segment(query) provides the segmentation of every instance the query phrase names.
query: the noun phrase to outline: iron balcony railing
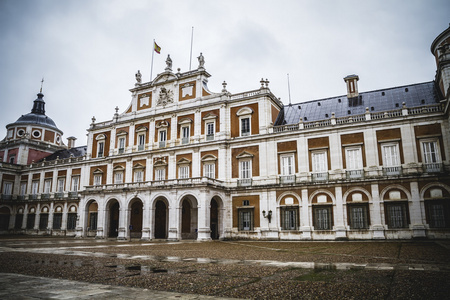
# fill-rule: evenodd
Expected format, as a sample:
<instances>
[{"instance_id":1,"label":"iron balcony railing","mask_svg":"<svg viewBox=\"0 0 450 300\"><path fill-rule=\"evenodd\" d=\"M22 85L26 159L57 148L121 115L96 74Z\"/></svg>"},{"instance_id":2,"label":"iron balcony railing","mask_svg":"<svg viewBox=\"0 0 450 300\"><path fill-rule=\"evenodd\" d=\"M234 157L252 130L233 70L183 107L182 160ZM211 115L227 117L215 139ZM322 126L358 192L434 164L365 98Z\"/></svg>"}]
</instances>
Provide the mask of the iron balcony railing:
<instances>
[{"instance_id":1,"label":"iron balcony railing","mask_svg":"<svg viewBox=\"0 0 450 300\"><path fill-rule=\"evenodd\" d=\"M246 178L242 179L238 179L238 186L252 186L252 179L250 178Z\"/></svg>"},{"instance_id":2,"label":"iron balcony railing","mask_svg":"<svg viewBox=\"0 0 450 300\"><path fill-rule=\"evenodd\" d=\"M346 172L346 176L348 180L355 179L363 179L364 177L364 170L362 169L358 169L360 170L347 170Z\"/></svg>"},{"instance_id":3,"label":"iron balcony railing","mask_svg":"<svg viewBox=\"0 0 450 300\"><path fill-rule=\"evenodd\" d=\"M394 166L390 167L383 167L383 175L388 176L397 176L402 175L402 167L400 166Z\"/></svg>"},{"instance_id":4,"label":"iron balcony railing","mask_svg":"<svg viewBox=\"0 0 450 300\"><path fill-rule=\"evenodd\" d=\"M441 163L425 163L423 166L423 171L427 173L438 173L443 172L443 164Z\"/></svg>"},{"instance_id":5,"label":"iron balcony railing","mask_svg":"<svg viewBox=\"0 0 450 300\"><path fill-rule=\"evenodd\" d=\"M295 183L296 181L296 175L282 175L278 178L280 179L280 183L283 184Z\"/></svg>"}]
</instances>

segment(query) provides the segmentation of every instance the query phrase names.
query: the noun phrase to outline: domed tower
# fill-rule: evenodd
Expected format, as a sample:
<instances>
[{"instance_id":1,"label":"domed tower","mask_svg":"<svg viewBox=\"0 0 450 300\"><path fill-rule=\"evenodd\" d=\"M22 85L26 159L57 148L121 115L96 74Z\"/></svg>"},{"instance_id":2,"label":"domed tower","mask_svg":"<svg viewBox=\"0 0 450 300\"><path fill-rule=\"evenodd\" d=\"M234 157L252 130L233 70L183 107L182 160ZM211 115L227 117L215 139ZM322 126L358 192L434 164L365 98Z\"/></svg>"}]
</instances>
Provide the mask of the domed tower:
<instances>
[{"instance_id":1,"label":"domed tower","mask_svg":"<svg viewBox=\"0 0 450 300\"><path fill-rule=\"evenodd\" d=\"M443 95L447 98L450 91L450 26L440 34L436 38L431 45L431 53L435 56L437 68L436 81L439 85L441 91Z\"/></svg>"},{"instance_id":2,"label":"domed tower","mask_svg":"<svg viewBox=\"0 0 450 300\"><path fill-rule=\"evenodd\" d=\"M23 115L15 122L7 125L7 135L0 143L0 160L8 163L25 165L39 160L59 150L66 148L62 142L62 138L63 132L59 129L51 118L45 115L45 103L43 99L42 87L40 91L37 95L37 99L34 101L31 113Z\"/></svg>"}]
</instances>

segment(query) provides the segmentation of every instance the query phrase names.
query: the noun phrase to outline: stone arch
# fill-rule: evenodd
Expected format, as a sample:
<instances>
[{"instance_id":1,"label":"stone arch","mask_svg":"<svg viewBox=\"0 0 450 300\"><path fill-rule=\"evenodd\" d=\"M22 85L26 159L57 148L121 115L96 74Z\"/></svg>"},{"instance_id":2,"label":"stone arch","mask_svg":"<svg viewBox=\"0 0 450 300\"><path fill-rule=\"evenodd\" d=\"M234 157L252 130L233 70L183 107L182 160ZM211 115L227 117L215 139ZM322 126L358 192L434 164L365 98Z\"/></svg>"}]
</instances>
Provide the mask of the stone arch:
<instances>
[{"instance_id":1,"label":"stone arch","mask_svg":"<svg viewBox=\"0 0 450 300\"><path fill-rule=\"evenodd\" d=\"M442 183L437 182L433 182L424 186L420 192L420 199L423 200L422 209L424 209L426 222L431 230L435 229L440 230L450 227L450 190L449 186Z\"/></svg>"},{"instance_id":2,"label":"stone arch","mask_svg":"<svg viewBox=\"0 0 450 300\"><path fill-rule=\"evenodd\" d=\"M143 220L143 208L144 204L142 200L137 197L135 197L129 201L128 205L129 213L130 237L133 238L141 238L142 236Z\"/></svg>"},{"instance_id":3,"label":"stone arch","mask_svg":"<svg viewBox=\"0 0 450 300\"><path fill-rule=\"evenodd\" d=\"M360 230L364 230L369 228L371 223L371 219L369 206L372 202L372 198L370 193L365 189L358 187L352 187L345 192L342 197L343 201L344 211L346 211L343 216L345 224L346 224L352 229Z\"/></svg>"},{"instance_id":4,"label":"stone arch","mask_svg":"<svg viewBox=\"0 0 450 300\"><path fill-rule=\"evenodd\" d=\"M381 210L381 213L384 218L385 223L389 229L408 229L410 222L410 210L409 206L411 201L411 194L408 189L400 185L394 184L388 186L382 190L380 194L380 198L382 205L384 209ZM392 194L389 192L395 192L399 190L399 194ZM385 196L389 193L389 199L385 199ZM391 195L396 195L394 199L390 198ZM402 198L402 192L406 196Z\"/></svg>"},{"instance_id":5,"label":"stone arch","mask_svg":"<svg viewBox=\"0 0 450 300\"><path fill-rule=\"evenodd\" d=\"M24 214L25 210L23 206L18 206L15 211L16 211L15 221L14 228L15 230L19 230L22 229Z\"/></svg>"},{"instance_id":6,"label":"stone arch","mask_svg":"<svg viewBox=\"0 0 450 300\"><path fill-rule=\"evenodd\" d=\"M117 238L119 234L120 214L121 203L120 202L117 198L111 197L105 203L106 230L107 236L111 238Z\"/></svg>"},{"instance_id":7,"label":"stone arch","mask_svg":"<svg viewBox=\"0 0 450 300\"><path fill-rule=\"evenodd\" d=\"M425 195L426 192L433 187L438 187L445 190L450 194L450 188L449 186L439 182L433 182L425 185L420 191L420 197L421 199L425 199L426 198Z\"/></svg>"},{"instance_id":8,"label":"stone arch","mask_svg":"<svg viewBox=\"0 0 450 300\"><path fill-rule=\"evenodd\" d=\"M1 206L0 207L0 231L6 231L9 229L9 225L11 213L12 211L10 207L8 206L3 206L5 205Z\"/></svg>"},{"instance_id":9,"label":"stone arch","mask_svg":"<svg viewBox=\"0 0 450 300\"><path fill-rule=\"evenodd\" d=\"M180 226L179 226L181 233L181 239L197 239L198 221L198 203L197 199L194 195L190 194L185 194L180 197L179 203L180 213Z\"/></svg>"},{"instance_id":10,"label":"stone arch","mask_svg":"<svg viewBox=\"0 0 450 300\"><path fill-rule=\"evenodd\" d=\"M98 203L95 199L91 199L86 202L85 217L85 223L86 235L89 236L96 236L98 224L98 213L99 207Z\"/></svg>"},{"instance_id":11,"label":"stone arch","mask_svg":"<svg viewBox=\"0 0 450 300\"><path fill-rule=\"evenodd\" d=\"M278 225L281 230L297 230L300 226L300 217L301 197L297 193L290 191L286 191L279 196L277 200L277 210L276 214L279 218L274 217L278 221Z\"/></svg>"},{"instance_id":12,"label":"stone arch","mask_svg":"<svg viewBox=\"0 0 450 300\"><path fill-rule=\"evenodd\" d=\"M154 220L152 225L154 229L153 230L153 235L155 239L168 239L169 209L169 201L165 195L160 194L153 198L152 204L153 220Z\"/></svg>"},{"instance_id":13,"label":"stone arch","mask_svg":"<svg viewBox=\"0 0 450 300\"><path fill-rule=\"evenodd\" d=\"M396 189L400 190L404 192L406 196L408 201L412 200L411 199L411 195L409 191L404 187L400 185L394 184L395 185L390 185L383 189L380 194L380 200L384 202L384 196L391 190Z\"/></svg>"},{"instance_id":14,"label":"stone arch","mask_svg":"<svg viewBox=\"0 0 450 300\"><path fill-rule=\"evenodd\" d=\"M352 187L345 192L342 197L343 199L344 204L348 202L347 199L351 193L352 194L354 192L360 192L364 193L367 197L368 198L368 202L372 202L372 197L370 193L365 189L364 189L357 187Z\"/></svg>"},{"instance_id":15,"label":"stone arch","mask_svg":"<svg viewBox=\"0 0 450 300\"><path fill-rule=\"evenodd\" d=\"M214 239L219 239L224 236L223 235L223 227L224 219L223 215L224 206L222 198L218 195L214 195L211 199L209 205L209 211L210 215L209 217L210 225L211 239L216 240Z\"/></svg>"},{"instance_id":16,"label":"stone arch","mask_svg":"<svg viewBox=\"0 0 450 300\"><path fill-rule=\"evenodd\" d=\"M283 192L277 199L277 206L279 206L282 200L287 196L293 196L297 201L299 206L301 206L301 198L297 193L289 191L285 191L287 192Z\"/></svg>"},{"instance_id":17,"label":"stone arch","mask_svg":"<svg viewBox=\"0 0 450 300\"><path fill-rule=\"evenodd\" d=\"M334 213L335 197L331 192L326 190L321 189L314 192L309 195L308 203L310 204L311 208L311 213L312 217L311 219L314 230L332 230L334 225L334 219L336 214ZM320 197L315 198L319 195ZM321 196L325 195L325 197Z\"/></svg>"}]
</instances>

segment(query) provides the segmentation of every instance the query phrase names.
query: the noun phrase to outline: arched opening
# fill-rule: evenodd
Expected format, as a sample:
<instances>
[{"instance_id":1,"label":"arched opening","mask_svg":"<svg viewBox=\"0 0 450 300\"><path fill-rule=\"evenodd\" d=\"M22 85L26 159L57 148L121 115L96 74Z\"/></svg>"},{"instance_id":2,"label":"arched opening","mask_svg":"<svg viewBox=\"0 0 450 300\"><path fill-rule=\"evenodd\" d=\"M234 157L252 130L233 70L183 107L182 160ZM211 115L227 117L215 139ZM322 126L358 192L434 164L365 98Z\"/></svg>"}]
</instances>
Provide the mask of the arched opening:
<instances>
[{"instance_id":1,"label":"arched opening","mask_svg":"<svg viewBox=\"0 0 450 300\"><path fill-rule=\"evenodd\" d=\"M28 212L27 217L26 229L30 229L28 230L34 229L36 212L34 207L31 207Z\"/></svg>"},{"instance_id":2,"label":"arched opening","mask_svg":"<svg viewBox=\"0 0 450 300\"><path fill-rule=\"evenodd\" d=\"M155 206L155 214L154 235L155 239L166 239L167 237L167 208L166 203L162 200L157 200Z\"/></svg>"},{"instance_id":3,"label":"arched opening","mask_svg":"<svg viewBox=\"0 0 450 300\"><path fill-rule=\"evenodd\" d=\"M197 209L194 197L193 201L190 197L186 197L182 200L181 207L182 211L181 216L181 239L197 239ZM194 206L193 204L194 201Z\"/></svg>"},{"instance_id":4,"label":"arched opening","mask_svg":"<svg viewBox=\"0 0 450 300\"><path fill-rule=\"evenodd\" d=\"M90 236L95 236L96 234L97 229L98 211L98 205L95 201L91 201L88 205L87 214L87 235Z\"/></svg>"},{"instance_id":5,"label":"arched opening","mask_svg":"<svg viewBox=\"0 0 450 300\"><path fill-rule=\"evenodd\" d=\"M138 200L137 200L132 203L131 207L130 226L131 224L130 233L130 237L135 238L141 238L142 234L143 209L143 205L142 201Z\"/></svg>"},{"instance_id":6,"label":"arched opening","mask_svg":"<svg viewBox=\"0 0 450 300\"><path fill-rule=\"evenodd\" d=\"M0 230L5 231L3 230L8 230L9 226L10 216L10 211L8 207L4 207L0 208Z\"/></svg>"},{"instance_id":7,"label":"arched opening","mask_svg":"<svg viewBox=\"0 0 450 300\"><path fill-rule=\"evenodd\" d=\"M24 211L23 208L19 208L16 215L14 227L15 230L19 230L22 229L24 214L23 215Z\"/></svg>"},{"instance_id":8,"label":"arched opening","mask_svg":"<svg viewBox=\"0 0 450 300\"><path fill-rule=\"evenodd\" d=\"M46 230L48 225L49 215L49 211L48 207L43 207L40 214L39 219L39 230Z\"/></svg>"},{"instance_id":9,"label":"arched opening","mask_svg":"<svg viewBox=\"0 0 450 300\"><path fill-rule=\"evenodd\" d=\"M120 206L118 202L114 200L114 202L110 204L109 211L109 230L108 237L114 238L118 237L119 221L119 212Z\"/></svg>"},{"instance_id":10,"label":"arched opening","mask_svg":"<svg viewBox=\"0 0 450 300\"><path fill-rule=\"evenodd\" d=\"M219 206L216 200L214 198L211 200L210 209L210 223L211 239L216 240L214 239L219 239Z\"/></svg>"}]
</instances>

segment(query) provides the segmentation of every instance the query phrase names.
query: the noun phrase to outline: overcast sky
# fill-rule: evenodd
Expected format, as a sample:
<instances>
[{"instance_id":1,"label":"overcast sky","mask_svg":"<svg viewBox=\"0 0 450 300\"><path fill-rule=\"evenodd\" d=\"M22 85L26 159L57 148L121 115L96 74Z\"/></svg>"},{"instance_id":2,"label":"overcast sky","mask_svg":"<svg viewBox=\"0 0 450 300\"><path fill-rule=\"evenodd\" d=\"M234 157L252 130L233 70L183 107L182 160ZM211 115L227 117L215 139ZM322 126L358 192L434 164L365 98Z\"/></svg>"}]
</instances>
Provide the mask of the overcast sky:
<instances>
[{"instance_id":1,"label":"overcast sky","mask_svg":"<svg viewBox=\"0 0 450 300\"><path fill-rule=\"evenodd\" d=\"M111 120L117 105L122 113L132 100L129 90L134 87L136 70L141 70L144 82L149 82L153 39L162 47L161 54L154 57L153 77L164 71L167 54L173 59L173 71L180 67L182 72L189 71L191 31L194 26L192 69L198 66L197 57L201 51L206 59L205 68L211 75L208 86L211 91L220 92L224 79L228 84L227 88L232 94L259 88L261 77L269 79L271 91L285 103L289 103L287 76L289 72L292 103L296 103L347 94L343 78L351 73L359 75L359 91L367 91L434 80L436 69L430 46L435 37L449 26L450 4L449 0L331 1L273 1L246 1L240 0L214 1L184 0L180 1L42 0L0 0L0 140L6 136L6 125L15 121L23 114L29 113L40 87L42 77L45 77L43 90L47 113L64 133L64 137L75 136L77 146L86 145L86 131L94 115L98 121Z\"/></svg>"}]
</instances>

